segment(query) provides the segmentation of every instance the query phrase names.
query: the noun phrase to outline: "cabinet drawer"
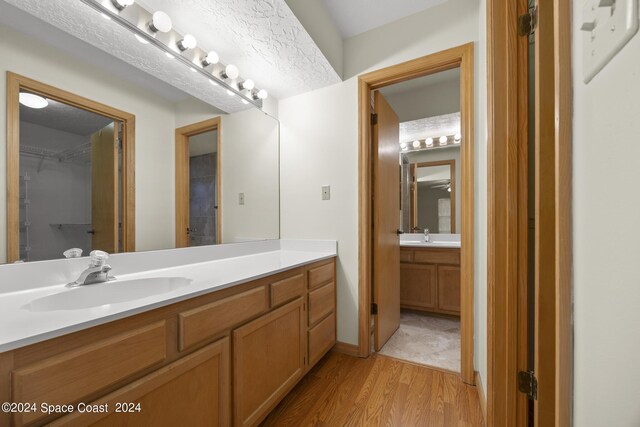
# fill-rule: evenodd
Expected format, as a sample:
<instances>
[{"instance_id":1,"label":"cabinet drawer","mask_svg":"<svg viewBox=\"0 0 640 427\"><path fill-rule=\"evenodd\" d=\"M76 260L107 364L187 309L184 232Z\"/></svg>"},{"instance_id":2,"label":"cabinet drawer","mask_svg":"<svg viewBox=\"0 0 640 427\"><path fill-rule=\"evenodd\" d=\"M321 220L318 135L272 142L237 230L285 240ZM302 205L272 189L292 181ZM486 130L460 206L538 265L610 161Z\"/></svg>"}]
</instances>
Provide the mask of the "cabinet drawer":
<instances>
[{"instance_id":1,"label":"cabinet drawer","mask_svg":"<svg viewBox=\"0 0 640 427\"><path fill-rule=\"evenodd\" d=\"M429 250L416 250L414 253L414 262L420 263L441 264L447 264L460 265L460 249L431 249Z\"/></svg>"},{"instance_id":2,"label":"cabinet drawer","mask_svg":"<svg viewBox=\"0 0 640 427\"><path fill-rule=\"evenodd\" d=\"M312 365L316 363L325 353L335 345L336 340L336 336L335 332L336 328L336 320L335 313L332 313L317 325L309 330L308 336L309 354L309 364Z\"/></svg>"},{"instance_id":3,"label":"cabinet drawer","mask_svg":"<svg viewBox=\"0 0 640 427\"><path fill-rule=\"evenodd\" d=\"M189 355L95 401L91 405L108 405L109 411L105 413L92 412L88 413L75 412L57 420L50 424L51 427L110 426L149 426L160 425L175 426L182 425L228 426L230 422L230 397L229 338L226 337ZM128 403L140 404L140 411L119 413L115 412L118 403Z\"/></svg>"},{"instance_id":4,"label":"cabinet drawer","mask_svg":"<svg viewBox=\"0 0 640 427\"><path fill-rule=\"evenodd\" d=\"M412 262L413 260L413 251L400 249L400 261L403 262Z\"/></svg>"},{"instance_id":5,"label":"cabinet drawer","mask_svg":"<svg viewBox=\"0 0 640 427\"><path fill-rule=\"evenodd\" d=\"M13 371L12 378L13 402L29 402L55 404L68 404L76 402L89 395L100 391L145 369L164 361L166 357L166 321L159 322L96 342ZM15 414L15 425L21 425L43 417L41 412Z\"/></svg>"},{"instance_id":6,"label":"cabinet drawer","mask_svg":"<svg viewBox=\"0 0 640 427\"><path fill-rule=\"evenodd\" d=\"M329 281L335 281L334 272L335 270L333 262L308 270L308 284L309 288L313 288L325 283Z\"/></svg>"},{"instance_id":7,"label":"cabinet drawer","mask_svg":"<svg viewBox=\"0 0 640 427\"><path fill-rule=\"evenodd\" d=\"M273 307L294 299L302 295L305 291L304 274L299 274L270 284L270 288L271 306Z\"/></svg>"},{"instance_id":8,"label":"cabinet drawer","mask_svg":"<svg viewBox=\"0 0 640 427\"><path fill-rule=\"evenodd\" d=\"M309 317L308 321L310 326L313 325L328 314L335 310L335 282L331 282L309 293Z\"/></svg>"},{"instance_id":9,"label":"cabinet drawer","mask_svg":"<svg viewBox=\"0 0 640 427\"><path fill-rule=\"evenodd\" d=\"M268 306L266 286L261 286L244 292L179 314L179 331L180 335L179 344L180 352L208 339L267 310Z\"/></svg>"}]
</instances>

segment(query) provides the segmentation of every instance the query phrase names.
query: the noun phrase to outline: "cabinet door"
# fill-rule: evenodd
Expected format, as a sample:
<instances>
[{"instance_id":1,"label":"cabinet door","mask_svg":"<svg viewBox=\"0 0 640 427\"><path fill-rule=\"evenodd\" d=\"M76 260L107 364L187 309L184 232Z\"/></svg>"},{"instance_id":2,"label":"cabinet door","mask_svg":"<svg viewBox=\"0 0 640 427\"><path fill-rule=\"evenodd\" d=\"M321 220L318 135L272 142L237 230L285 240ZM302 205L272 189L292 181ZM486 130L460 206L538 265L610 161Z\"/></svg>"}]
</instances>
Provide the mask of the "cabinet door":
<instances>
[{"instance_id":1,"label":"cabinet door","mask_svg":"<svg viewBox=\"0 0 640 427\"><path fill-rule=\"evenodd\" d=\"M401 266L401 281L400 285L401 297L401 305L412 308L423 309L435 309L437 306L437 269L435 265L407 264L402 263Z\"/></svg>"},{"instance_id":2,"label":"cabinet door","mask_svg":"<svg viewBox=\"0 0 640 427\"><path fill-rule=\"evenodd\" d=\"M91 403L91 405L107 405L108 413L82 413L76 412L52 422L49 426L102 426L106 427L121 426L219 426L224 427L230 425L230 389L229 338L223 338L110 394ZM121 408L131 412L117 412L119 403L132 403Z\"/></svg>"},{"instance_id":3,"label":"cabinet door","mask_svg":"<svg viewBox=\"0 0 640 427\"><path fill-rule=\"evenodd\" d=\"M441 310L451 312L460 313L460 267L456 266L439 265L438 268L438 308Z\"/></svg>"},{"instance_id":4,"label":"cabinet door","mask_svg":"<svg viewBox=\"0 0 640 427\"><path fill-rule=\"evenodd\" d=\"M234 395L234 426L254 426L260 423L269 412L294 385L303 374L306 340L306 326L302 297L263 316L233 331Z\"/></svg>"}]
</instances>

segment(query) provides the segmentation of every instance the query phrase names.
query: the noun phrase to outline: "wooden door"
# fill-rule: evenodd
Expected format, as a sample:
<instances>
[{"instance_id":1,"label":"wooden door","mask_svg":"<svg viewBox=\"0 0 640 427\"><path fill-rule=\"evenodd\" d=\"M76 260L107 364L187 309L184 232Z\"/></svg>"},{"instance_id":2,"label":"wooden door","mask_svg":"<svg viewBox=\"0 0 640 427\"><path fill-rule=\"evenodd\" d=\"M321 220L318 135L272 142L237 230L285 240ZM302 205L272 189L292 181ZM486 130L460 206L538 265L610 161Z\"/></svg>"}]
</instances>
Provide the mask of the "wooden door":
<instances>
[{"instance_id":1,"label":"wooden door","mask_svg":"<svg viewBox=\"0 0 640 427\"><path fill-rule=\"evenodd\" d=\"M306 347L306 320L302 297L263 316L233 331L233 409L234 426L257 426L297 382L304 372Z\"/></svg>"},{"instance_id":2,"label":"wooden door","mask_svg":"<svg viewBox=\"0 0 640 427\"><path fill-rule=\"evenodd\" d=\"M115 121L91 136L91 188L92 244L92 249L97 249L112 253L118 253L118 134L115 130Z\"/></svg>"},{"instance_id":3,"label":"wooden door","mask_svg":"<svg viewBox=\"0 0 640 427\"><path fill-rule=\"evenodd\" d=\"M374 326L374 348L378 352L398 328L400 324L400 253L398 230L400 223L400 211L397 203L399 183L399 120L397 115L380 92L376 91L374 95L374 106L377 116L377 121L373 126L373 238L373 300L377 307Z\"/></svg>"},{"instance_id":4,"label":"wooden door","mask_svg":"<svg viewBox=\"0 0 640 427\"><path fill-rule=\"evenodd\" d=\"M556 350L556 191L555 102L554 39L554 2L538 2L538 26L535 33L535 98L534 102L535 162L535 214L534 282L535 290L534 313L534 373L538 381L537 398L534 402L534 418L536 426L555 426L556 370L555 358Z\"/></svg>"}]
</instances>

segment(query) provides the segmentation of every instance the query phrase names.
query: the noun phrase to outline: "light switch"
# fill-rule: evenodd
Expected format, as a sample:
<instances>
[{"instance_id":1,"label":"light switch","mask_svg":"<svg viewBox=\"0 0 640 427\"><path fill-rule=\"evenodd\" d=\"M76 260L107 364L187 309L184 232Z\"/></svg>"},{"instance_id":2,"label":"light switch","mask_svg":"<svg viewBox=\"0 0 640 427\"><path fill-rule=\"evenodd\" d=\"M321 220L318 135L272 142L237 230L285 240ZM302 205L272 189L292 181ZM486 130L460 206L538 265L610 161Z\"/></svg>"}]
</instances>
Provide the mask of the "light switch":
<instances>
[{"instance_id":1,"label":"light switch","mask_svg":"<svg viewBox=\"0 0 640 427\"><path fill-rule=\"evenodd\" d=\"M244 205L245 203L245 197L244 193L239 193L239 195L238 199L239 205Z\"/></svg>"},{"instance_id":2,"label":"light switch","mask_svg":"<svg viewBox=\"0 0 640 427\"><path fill-rule=\"evenodd\" d=\"M583 35L583 55L584 82L587 83L604 68L637 32L639 27L638 0L587 0L583 6L581 28Z\"/></svg>"},{"instance_id":3,"label":"light switch","mask_svg":"<svg viewBox=\"0 0 640 427\"><path fill-rule=\"evenodd\" d=\"M322 200L330 200L330 186L328 185L324 185L326 186L322 186Z\"/></svg>"}]
</instances>

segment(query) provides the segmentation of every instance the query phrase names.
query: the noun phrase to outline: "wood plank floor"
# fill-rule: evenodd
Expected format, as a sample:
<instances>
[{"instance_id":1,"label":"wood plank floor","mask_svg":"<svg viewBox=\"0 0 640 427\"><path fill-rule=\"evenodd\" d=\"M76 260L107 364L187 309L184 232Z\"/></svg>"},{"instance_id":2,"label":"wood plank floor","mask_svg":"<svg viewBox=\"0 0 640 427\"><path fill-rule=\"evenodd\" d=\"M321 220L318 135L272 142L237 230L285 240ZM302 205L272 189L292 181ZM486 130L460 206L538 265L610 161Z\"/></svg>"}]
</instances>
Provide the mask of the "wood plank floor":
<instances>
[{"instance_id":1,"label":"wood plank floor","mask_svg":"<svg viewBox=\"0 0 640 427\"><path fill-rule=\"evenodd\" d=\"M308 374L274 410L261 425L266 426L324 426L331 427L354 426L400 426L404 427L419 426L483 426L483 420L476 388L464 384L457 375L436 370L376 354L367 359L357 358L330 351Z\"/></svg>"}]
</instances>

